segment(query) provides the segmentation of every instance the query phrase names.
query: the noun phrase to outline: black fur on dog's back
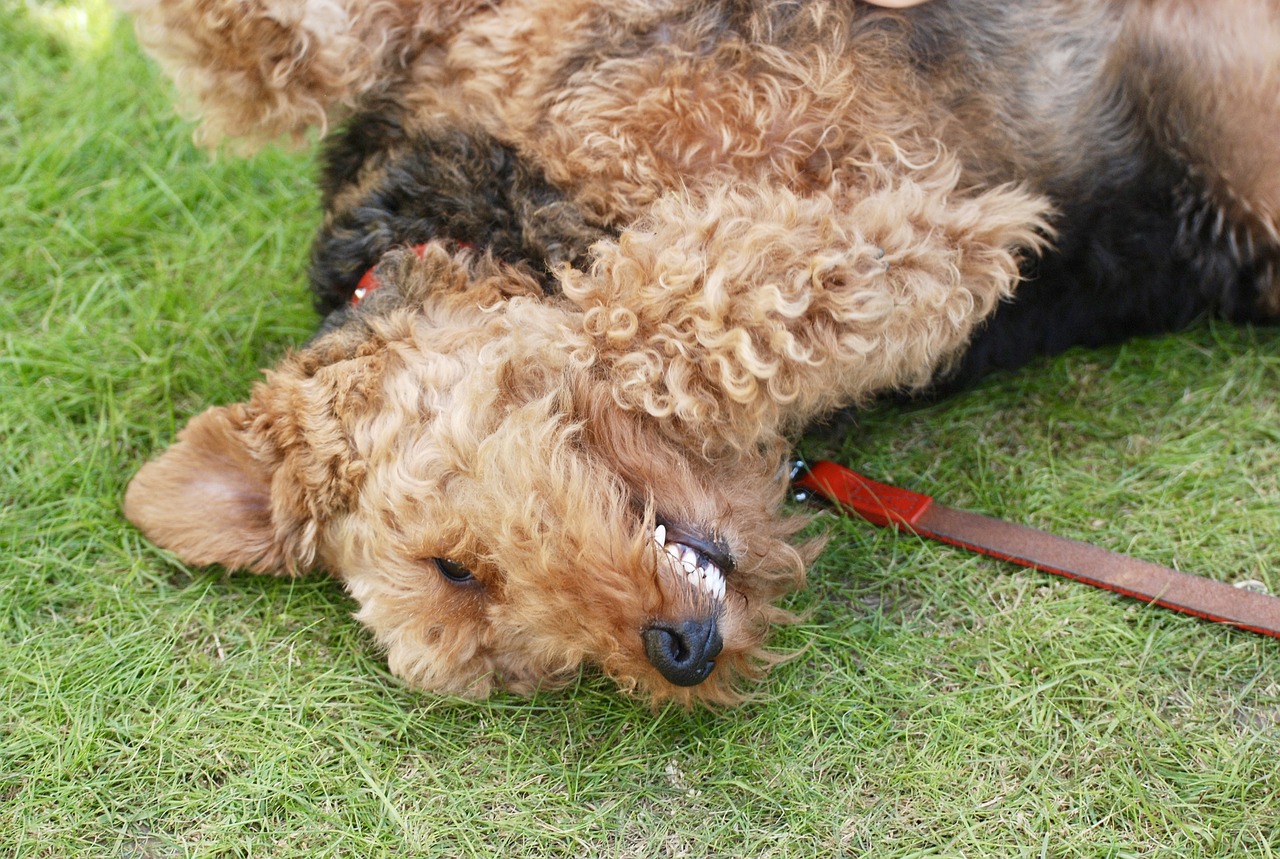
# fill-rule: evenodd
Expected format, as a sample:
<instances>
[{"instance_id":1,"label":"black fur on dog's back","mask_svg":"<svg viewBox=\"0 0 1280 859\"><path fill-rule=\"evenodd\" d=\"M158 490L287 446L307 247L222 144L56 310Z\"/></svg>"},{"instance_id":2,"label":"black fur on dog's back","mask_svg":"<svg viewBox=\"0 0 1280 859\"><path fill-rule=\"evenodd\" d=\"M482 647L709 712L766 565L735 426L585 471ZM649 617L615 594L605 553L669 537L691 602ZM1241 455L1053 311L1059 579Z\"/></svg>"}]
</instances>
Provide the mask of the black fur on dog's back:
<instances>
[{"instance_id":1,"label":"black fur on dog's back","mask_svg":"<svg viewBox=\"0 0 1280 859\"><path fill-rule=\"evenodd\" d=\"M1210 315L1237 323L1274 321L1263 309L1261 286L1270 275L1265 260L1243 257L1187 210L1188 201L1177 193L1179 178L1172 163L1135 162L1136 176L1085 198L1060 200L1053 248L1039 257L1028 257L1023 267L1025 279L1012 302L1001 306L978 334L953 373L940 386L939 391L965 387L995 370L1016 369L1039 355L1056 355L1076 346L1095 347L1117 343L1129 338L1174 332Z\"/></svg>"},{"instance_id":2,"label":"black fur on dog's back","mask_svg":"<svg viewBox=\"0 0 1280 859\"><path fill-rule=\"evenodd\" d=\"M1196 106L1172 78L1153 93L1151 81L1163 64L1179 63L1175 44L1156 51L1124 28L1122 4L1068 4L1036 0L1015 4L972 2L928 3L910 16L912 62L925 83L954 114L952 145L967 153L986 181L1017 181L1043 192L1055 203L1054 240L1047 253L1027 256L1014 300L997 309L938 391L960 388L995 370L1017 368L1037 355L1055 355L1075 346L1102 346L1130 338L1180 330L1200 318L1215 316L1235 322L1273 322L1279 248L1232 220L1206 184L1205 152L1187 151L1185 141L1169 139L1167 127L1197 120L1197 115L1169 118Z\"/></svg>"}]
</instances>

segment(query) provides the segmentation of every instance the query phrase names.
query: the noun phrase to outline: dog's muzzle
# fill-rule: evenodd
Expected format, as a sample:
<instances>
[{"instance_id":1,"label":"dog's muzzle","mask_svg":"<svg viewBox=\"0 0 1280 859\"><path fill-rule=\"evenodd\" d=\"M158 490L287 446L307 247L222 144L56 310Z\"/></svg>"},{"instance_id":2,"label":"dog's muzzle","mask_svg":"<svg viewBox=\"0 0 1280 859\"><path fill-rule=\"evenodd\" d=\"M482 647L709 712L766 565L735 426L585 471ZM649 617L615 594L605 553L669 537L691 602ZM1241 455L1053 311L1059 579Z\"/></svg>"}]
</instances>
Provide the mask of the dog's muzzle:
<instances>
[{"instance_id":1,"label":"dog's muzzle","mask_svg":"<svg viewBox=\"0 0 1280 859\"><path fill-rule=\"evenodd\" d=\"M714 658L721 652L723 645L716 614L712 613L701 619L685 621L681 623L656 623L642 631L647 659L672 684L684 687L694 686L704 681L715 668Z\"/></svg>"}]
</instances>

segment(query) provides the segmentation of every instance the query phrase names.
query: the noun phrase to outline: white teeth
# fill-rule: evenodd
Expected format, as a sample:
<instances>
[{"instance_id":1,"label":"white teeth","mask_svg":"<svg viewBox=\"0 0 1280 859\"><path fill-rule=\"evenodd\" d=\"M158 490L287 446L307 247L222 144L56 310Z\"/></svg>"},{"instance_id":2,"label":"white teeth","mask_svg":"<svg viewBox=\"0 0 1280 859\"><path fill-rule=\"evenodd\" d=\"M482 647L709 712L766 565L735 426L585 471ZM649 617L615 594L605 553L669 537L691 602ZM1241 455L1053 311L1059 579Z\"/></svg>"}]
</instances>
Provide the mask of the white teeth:
<instances>
[{"instance_id":1,"label":"white teeth","mask_svg":"<svg viewBox=\"0 0 1280 859\"><path fill-rule=\"evenodd\" d=\"M701 576L700 586L706 591L721 600L724 595L725 584L723 574L713 566L709 565L700 570Z\"/></svg>"},{"instance_id":2,"label":"white teeth","mask_svg":"<svg viewBox=\"0 0 1280 859\"><path fill-rule=\"evenodd\" d=\"M654 528L654 540L664 553L671 558L692 588L718 600L723 600L726 593L726 585L723 572L712 562L704 556L700 557L694 549L677 542L665 543L667 534L665 526L659 525Z\"/></svg>"}]
</instances>

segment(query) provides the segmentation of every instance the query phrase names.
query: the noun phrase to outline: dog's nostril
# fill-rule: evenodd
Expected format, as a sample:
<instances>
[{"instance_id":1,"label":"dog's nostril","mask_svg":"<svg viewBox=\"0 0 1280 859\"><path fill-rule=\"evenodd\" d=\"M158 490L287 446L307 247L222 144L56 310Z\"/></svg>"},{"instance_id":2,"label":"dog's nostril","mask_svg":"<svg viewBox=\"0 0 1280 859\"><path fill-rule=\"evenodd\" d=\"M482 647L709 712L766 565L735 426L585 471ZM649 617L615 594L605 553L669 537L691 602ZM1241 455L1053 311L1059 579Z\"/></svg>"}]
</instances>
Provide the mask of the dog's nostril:
<instances>
[{"instance_id":1,"label":"dog's nostril","mask_svg":"<svg viewBox=\"0 0 1280 859\"><path fill-rule=\"evenodd\" d=\"M642 631L647 658L669 682L679 686L694 686L705 680L715 667L714 658L721 652L723 645L716 617L712 615L705 618L677 623L657 623Z\"/></svg>"}]
</instances>

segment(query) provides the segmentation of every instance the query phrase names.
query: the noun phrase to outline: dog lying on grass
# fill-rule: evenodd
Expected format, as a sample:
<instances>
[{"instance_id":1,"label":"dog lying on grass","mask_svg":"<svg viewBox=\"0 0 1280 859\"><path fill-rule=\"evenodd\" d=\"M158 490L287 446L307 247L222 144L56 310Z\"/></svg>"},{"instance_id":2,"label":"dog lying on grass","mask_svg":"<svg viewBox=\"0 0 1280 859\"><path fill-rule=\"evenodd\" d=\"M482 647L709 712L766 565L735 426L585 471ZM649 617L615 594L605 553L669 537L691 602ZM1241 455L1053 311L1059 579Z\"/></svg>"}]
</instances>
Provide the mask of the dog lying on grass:
<instances>
[{"instance_id":1,"label":"dog lying on grass","mask_svg":"<svg viewBox=\"0 0 1280 859\"><path fill-rule=\"evenodd\" d=\"M769 628L791 617L777 602L802 583L816 544L795 542L804 519L783 509L787 447L808 423L885 392L959 383L1044 352L1177 328L1210 312L1241 321L1272 320L1280 309L1280 9L1262 0L936 2L898 13L844 0L133 0L140 35L203 116L203 138L260 142L344 122L325 152L324 223L314 249L313 282L329 321L323 334L268 373L247 402L205 411L129 485L125 512L151 539L190 562L287 575L322 568L344 581L397 674L419 688L470 696L554 686L594 663L624 689L660 701L731 703L777 658L764 646ZM372 266L377 288L351 301Z\"/></svg>"}]
</instances>

